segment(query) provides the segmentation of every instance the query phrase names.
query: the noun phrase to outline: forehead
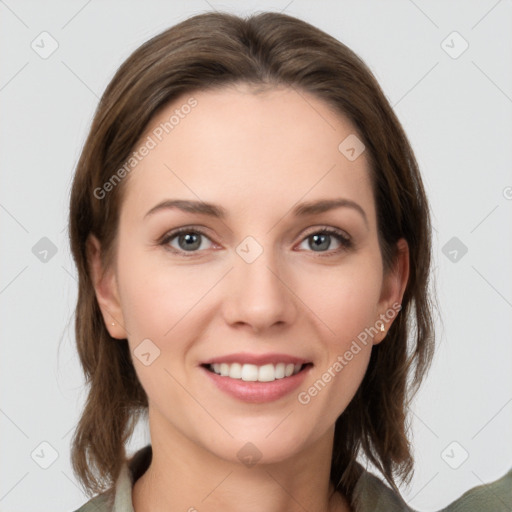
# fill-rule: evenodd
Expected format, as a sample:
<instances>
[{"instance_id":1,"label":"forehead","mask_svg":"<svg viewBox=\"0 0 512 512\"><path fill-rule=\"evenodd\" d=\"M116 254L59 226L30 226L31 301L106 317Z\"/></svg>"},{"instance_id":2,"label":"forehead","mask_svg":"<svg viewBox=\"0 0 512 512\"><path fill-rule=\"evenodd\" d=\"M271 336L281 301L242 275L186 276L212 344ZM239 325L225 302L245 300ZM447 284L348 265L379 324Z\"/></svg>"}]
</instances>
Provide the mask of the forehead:
<instances>
[{"instance_id":1,"label":"forehead","mask_svg":"<svg viewBox=\"0 0 512 512\"><path fill-rule=\"evenodd\" d=\"M298 202L342 197L362 203L371 218L375 214L367 160L364 152L354 160L349 160L339 148L340 144L349 137L357 136L354 128L347 118L335 112L324 102L313 95L290 88L279 88L255 92L245 85L182 95L164 108L151 121L135 149L145 144L152 147L129 175L123 208L140 211L165 198L184 198L231 205L240 212L252 209L274 211L288 209Z\"/></svg>"}]
</instances>

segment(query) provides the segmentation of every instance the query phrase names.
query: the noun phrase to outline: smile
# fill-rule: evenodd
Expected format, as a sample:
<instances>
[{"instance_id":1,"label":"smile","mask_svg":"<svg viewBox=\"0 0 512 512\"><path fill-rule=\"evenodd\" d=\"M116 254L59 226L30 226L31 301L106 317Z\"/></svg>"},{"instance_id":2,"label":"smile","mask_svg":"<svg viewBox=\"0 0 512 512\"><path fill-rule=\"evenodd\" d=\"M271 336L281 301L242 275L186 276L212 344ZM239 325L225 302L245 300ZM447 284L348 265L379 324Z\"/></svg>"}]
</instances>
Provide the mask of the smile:
<instances>
[{"instance_id":1,"label":"smile","mask_svg":"<svg viewBox=\"0 0 512 512\"><path fill-rule=\"evenodd\" d=\"M284 353L268 353L260 354L239 352L221 355L202 361L199 366L204 374L219 390L236 399L244 402L255 403L271 402L289 395L302 384L313 367L313 363L307 358Z\"/></svg>"},{"instance_id":2,"label":"smile","mask_svg":"<svg viewBox=\"0 0 512 512\"><path fill-rule=\"evenodd\" d=\"M301 364L285 363L283 362L275 364L270 363L259 366L254 364L228 363L223 362L206 365L207 369L223 377L251 382L271 382L275 380L290 377L300 372L305 365Z\"/></svg>"}]
</instances>

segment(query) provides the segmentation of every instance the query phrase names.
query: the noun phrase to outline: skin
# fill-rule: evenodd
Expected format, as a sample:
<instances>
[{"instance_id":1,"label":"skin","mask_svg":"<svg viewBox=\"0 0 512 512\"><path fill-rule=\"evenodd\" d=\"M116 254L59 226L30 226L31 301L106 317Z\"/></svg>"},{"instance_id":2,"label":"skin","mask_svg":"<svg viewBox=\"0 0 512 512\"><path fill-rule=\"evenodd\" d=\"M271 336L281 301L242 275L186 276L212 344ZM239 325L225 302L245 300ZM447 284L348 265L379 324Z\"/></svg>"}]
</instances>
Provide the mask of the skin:
<instances>
[{"instance_id":1,"label":"skin","mask_svg":"<svg viewBox=\"0 0 512 512\"><path fill-rule=\"evenodd\" d=\"M121 209L116 261L110 268L101 269L99 242L91 235L89 247L97 298L111 336L121 339L127 338L132 352L147 337L160 349L160 355L147 367L133 356L134 367L149 399L149 423L153 453L152 465L133 487L134 512L239 510L254 511L350 511L346 498L333 490L329 475L335 421L353 397L364 376L373 345L382 342L387 332L379 332L306 406L298 402L297 393L308 389L350 346L353 340L402 298L409 274L408 248L404 239L398 243L399 255L392 270L385 276L377 234L376 210L365 152L351 162L337 149L340 142L355 131L350 122L314 96L285 87L256 93L246 85L193 94L199 104L130 172ZM292 354L314 363L300 388L276 401L256 404L240 401L217 389L198 366L207 359L236 352ZM165 234L181 226L201 229L206 235L192 257L177 255L157 243ZM200 200L220 205L229 211L224 220L167 208L143 218L157 203L169 198ZM294 218L289 211L299 202L341 197L354 201L365 211L367 222L355 208L344 207L303 218ZM333 235L317 250L311 236L326 227L338 228L352 239L353 246L345 249ZM261 255L250 264L236 253L237 246L249 235L264 249ZM249 441L261 452L261 458L254 467L245 467L236 454ZM141 141L190 97L185 95L167 106L151 123ZM177 236L166 244L186 254L186 243Z\"/></svg>"}]
</instances>

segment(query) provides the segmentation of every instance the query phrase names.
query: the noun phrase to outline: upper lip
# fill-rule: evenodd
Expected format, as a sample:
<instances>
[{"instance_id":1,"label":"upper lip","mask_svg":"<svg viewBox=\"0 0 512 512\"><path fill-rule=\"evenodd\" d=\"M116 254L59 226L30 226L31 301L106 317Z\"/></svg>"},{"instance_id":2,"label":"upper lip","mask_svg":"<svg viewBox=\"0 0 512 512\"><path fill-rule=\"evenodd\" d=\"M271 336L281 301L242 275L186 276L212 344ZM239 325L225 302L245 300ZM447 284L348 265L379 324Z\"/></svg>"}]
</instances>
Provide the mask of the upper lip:
<instances>
[{"instance_id":1,"label":"upper lip","mask_svg":"<svg viewBox=\"0 0 512 512\"><path fill-rule=\"evenodd\" d=\"M235 353L209 359L203 362L202 365L207 365L219 363L225 363L232 364L230 363L251 364L261 366L267 364L276 364L280 363L291 364L304 364L309 362L306 359L286 354L273 353L261 354Z\"/></svg>"}]
</instances>

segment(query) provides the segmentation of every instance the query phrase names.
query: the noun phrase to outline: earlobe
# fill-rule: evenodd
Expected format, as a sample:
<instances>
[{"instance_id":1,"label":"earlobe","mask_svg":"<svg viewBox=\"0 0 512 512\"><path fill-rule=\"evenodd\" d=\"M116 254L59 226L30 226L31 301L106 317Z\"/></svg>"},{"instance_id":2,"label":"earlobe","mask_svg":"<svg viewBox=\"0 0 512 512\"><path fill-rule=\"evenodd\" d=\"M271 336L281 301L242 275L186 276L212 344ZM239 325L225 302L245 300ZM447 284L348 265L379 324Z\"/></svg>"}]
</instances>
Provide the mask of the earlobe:
<instances>
[{"instance_id":1,"label":"earlobe","mask_svg":"<svg viewBox=\"0 0 512 512\"><path fill-rule=\"evenodd\" d=\"M379 304L380 319L384 327L374 339L374 344L380 343L386 336L393 322L401 308L402 301L408 282L410 269L409 264L409 247L407 241L402 237L397 243L397 250L394 265L384 278L381 298Z\"/></svg>"},{"instance_id":2,"label":"earlobe","mask_svg":"<svg viewBox=\"0 0 512 512\"><path fill-rule=\"evenodd\" d=\"M87 242L87 257L96 297L107 329L113 338L122 339L126 338L127 334L124 328L124 320L121 307L115 273L112 268L106 269L103 268L101 255L101 245L97 238L93 235L89 235Z\"/></svg>"}]
</instances>

